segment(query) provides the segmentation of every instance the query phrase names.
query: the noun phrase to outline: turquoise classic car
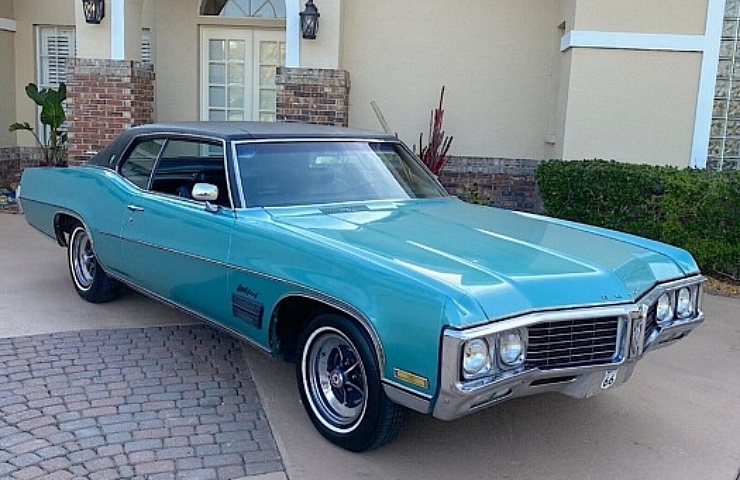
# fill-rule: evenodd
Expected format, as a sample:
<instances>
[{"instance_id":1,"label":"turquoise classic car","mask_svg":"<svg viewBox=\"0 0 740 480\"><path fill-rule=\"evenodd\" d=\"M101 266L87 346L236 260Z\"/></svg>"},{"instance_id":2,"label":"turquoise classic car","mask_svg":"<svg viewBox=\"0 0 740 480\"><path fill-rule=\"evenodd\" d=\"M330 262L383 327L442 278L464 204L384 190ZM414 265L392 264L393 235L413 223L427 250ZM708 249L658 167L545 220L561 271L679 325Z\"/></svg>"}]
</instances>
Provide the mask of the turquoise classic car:
<instances>
[{"instance_id":1,"label":"turquoise classic car","mask_svg":"<svg viewBox=\"0 0 740 480\"><path fill-rule=\"evenodd\" d=\"M82 167L26 169L19 198L29 223L67 248L69 268L76 292L91 303L115 300L123 284L193 314L295 365L301 401L314 426L329 441L355 452L379 447L397 436L409 408L447 421L520 396L552 391L585 398L626 382L644 353L683 338L705 319L700 306L703 279L692 257L681 249L631 235L530 214L467 204L448 194L405 145L392 136L367 131L294 124L236 123L178 123L137 127L126 132Z\"/></svg>"}]
</instances>

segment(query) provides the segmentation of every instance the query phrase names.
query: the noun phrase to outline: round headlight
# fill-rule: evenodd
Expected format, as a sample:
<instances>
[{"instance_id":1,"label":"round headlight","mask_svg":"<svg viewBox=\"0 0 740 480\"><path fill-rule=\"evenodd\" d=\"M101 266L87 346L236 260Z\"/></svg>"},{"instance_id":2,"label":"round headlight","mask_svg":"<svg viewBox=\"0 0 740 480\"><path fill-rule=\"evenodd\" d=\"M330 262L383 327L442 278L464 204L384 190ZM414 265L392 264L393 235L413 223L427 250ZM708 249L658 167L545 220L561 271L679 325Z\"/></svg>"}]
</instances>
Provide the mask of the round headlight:
<instances>
[{"instance_id":1,"label":"round headlight","mask_svg":"<svg viewBox=\"0 0 740 480\"><path fill-rule=\"evenodd\" d=\"M659 322L664 322L672 319L673 315L673 308L671 298L668 293L664 293L658 300L656 313L656 317Z\"/></svg>"},{"instance_id":2,"label":"round headlight","mask_svg":"<svg viewBox=\"0 0 740 480\"><path fill-rule=\"evenodd\" d=\"M464 373L468 376L473 376L484 372L490 364L488 353L488 345L486 341L482 339L474 339L465 343L463 350L463 354L462 365Z\"/></svg>"},{"instance_id":3,"label":"round headlight","mask_svg":"<svg viewBox=\"0 0 740 480\"><path fill-rule=\"evenodd\" d=\"M693 306L691 292L689 288L685 287L680 289L677 296L676 309L676 313L679 318L687 318L693 314Z\"/></svg>"},{"instance_id":4,"label":"round headlight","mask_svg":"<svg viewBox=\"0 0 740 480\"><path fill-rule=\"evenodd\" d=\"M516 331L504 332L498 336L498 347L499 357L502 363L507 366L514 366L524 361L524 343L520 332L517 329Z\"/></svg>"}]
</instances>

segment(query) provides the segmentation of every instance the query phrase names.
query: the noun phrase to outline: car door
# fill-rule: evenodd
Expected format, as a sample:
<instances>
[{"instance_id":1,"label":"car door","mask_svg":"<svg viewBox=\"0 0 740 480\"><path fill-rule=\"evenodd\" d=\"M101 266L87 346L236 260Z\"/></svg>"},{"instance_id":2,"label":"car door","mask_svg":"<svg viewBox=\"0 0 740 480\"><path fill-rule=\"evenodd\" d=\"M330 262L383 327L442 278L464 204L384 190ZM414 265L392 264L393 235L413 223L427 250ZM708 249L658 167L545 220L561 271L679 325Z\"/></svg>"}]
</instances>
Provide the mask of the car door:
<instances>
[{"instance_id":1,"label":"car door","mask_svg":"<svg viewBox=\"0 0 740 480\"><path fill-rule=\"evenodd\" d=\"M234 217L228 192L221 192L218 201L221 205L196 201L188 197L192 186L208 173L207 177L212 179L220 174L221 181L211 180L207 183L220 183L219 188L227 191L224 146L222 142L192 138L147 139L146 142L161 142L159 153L149 175L136 159L136 148L154 150L156 146L142 144L136 147L120 168L120 173L141 187L128 205L121 237L122 260L120 270L124 278L144 290L194 312L215 320L226 319L231 309L227 293L227 260Z\"/></svg>"}]
</instances>

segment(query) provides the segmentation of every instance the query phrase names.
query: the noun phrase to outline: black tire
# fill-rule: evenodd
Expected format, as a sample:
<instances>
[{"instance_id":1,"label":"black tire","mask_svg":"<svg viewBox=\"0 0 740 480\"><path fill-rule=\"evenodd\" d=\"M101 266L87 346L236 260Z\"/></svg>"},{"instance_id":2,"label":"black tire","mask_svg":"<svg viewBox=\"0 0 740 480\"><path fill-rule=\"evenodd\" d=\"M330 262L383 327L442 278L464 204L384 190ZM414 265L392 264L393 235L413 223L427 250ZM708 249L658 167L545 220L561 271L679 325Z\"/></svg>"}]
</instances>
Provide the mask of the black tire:
<instances>
[{"instance_id":1,"label":"black tire","mask_svg":"<svg viewBox=\"0 0 740 480\"><path fill-rule=\"evenodd\" d=\"M347 450L358 452L375 449L393 440L400 432L407 413L405 408L392 402L386 395L381 384L379 366L371 343L366 333L347 317L333 314L320 314L312 319L302 333L298 345L297 379L302 403L315 428L329 441Z\"/></svg>"},{"instance_id":2,"label":"black tire","mask_svg":"<svg viewBox=\"0 0 740 480\"><path fill-rule=\"evenodd\" d=\"M120 297L121 287L120 283L109 277L99 265L95 256L92 241L86 229L80 223L73 226L69 237L67 255L70 273L77 293L84 299L92 303L104 303Z\"/></svg>"}]
</instances>

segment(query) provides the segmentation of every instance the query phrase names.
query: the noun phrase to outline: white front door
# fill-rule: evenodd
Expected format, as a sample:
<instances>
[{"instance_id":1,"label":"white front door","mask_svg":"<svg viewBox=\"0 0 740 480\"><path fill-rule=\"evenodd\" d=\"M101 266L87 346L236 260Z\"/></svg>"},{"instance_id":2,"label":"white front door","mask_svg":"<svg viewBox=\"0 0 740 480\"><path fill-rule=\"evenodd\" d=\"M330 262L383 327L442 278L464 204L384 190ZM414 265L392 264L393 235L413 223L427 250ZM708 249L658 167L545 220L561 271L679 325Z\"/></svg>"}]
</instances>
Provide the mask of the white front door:
<instances>
[{"instance_id":1,"label":"white front door","mask_svg":"<svg viewBox=\"0 0 740 480\"><path fill-rule=\"evenodd\" d=\"M201 107L200 116L201 120L224 121L275 121L276 104L275 73L278 66L284 65L285 53L285 36L283 31L242 28L225 28L203 27L201 31Z\"/></svg>"}]
</instances>

